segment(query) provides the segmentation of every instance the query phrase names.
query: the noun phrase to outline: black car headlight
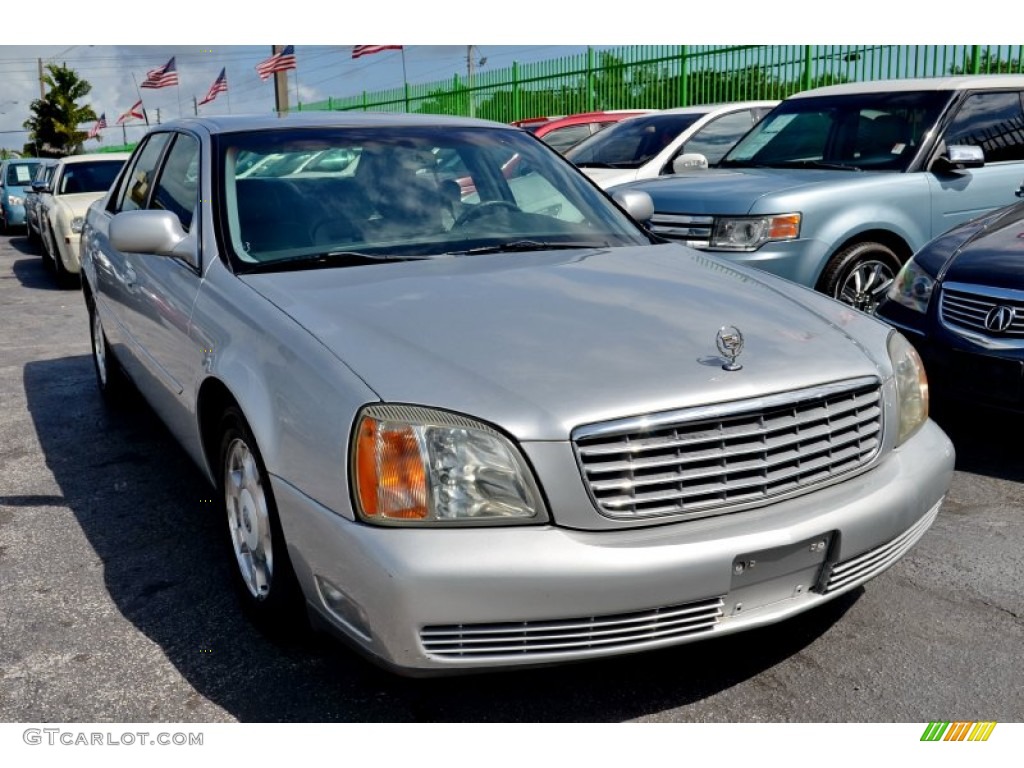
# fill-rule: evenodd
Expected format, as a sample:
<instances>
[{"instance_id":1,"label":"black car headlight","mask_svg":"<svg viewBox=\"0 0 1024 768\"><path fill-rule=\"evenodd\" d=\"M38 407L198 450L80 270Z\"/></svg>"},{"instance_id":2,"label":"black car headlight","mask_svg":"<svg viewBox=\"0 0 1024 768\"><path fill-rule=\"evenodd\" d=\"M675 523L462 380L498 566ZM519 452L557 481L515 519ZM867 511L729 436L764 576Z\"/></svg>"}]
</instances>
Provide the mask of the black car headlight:
<instances>
[{"instance_id":1,"label":"black car headlight","mask_svg":"<svg viewBox=\"0 0 1024 768\"><path fill-rule=\"evenodd\" d=\"M914 311L922 313L926 312L932 295L935 283L935 278L921 267L914 258L910 258L903 266L887 292L887 298Z\"/></svg>"}]
</instances>

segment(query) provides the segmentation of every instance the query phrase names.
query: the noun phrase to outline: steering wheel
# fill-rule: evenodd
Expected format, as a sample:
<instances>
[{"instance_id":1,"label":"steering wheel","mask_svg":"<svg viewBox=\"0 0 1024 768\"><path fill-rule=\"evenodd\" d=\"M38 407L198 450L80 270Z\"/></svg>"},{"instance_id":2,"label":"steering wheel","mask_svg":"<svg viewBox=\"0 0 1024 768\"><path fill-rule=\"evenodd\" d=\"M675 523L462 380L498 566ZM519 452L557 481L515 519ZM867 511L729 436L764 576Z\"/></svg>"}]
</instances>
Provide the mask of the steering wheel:
<instances>
[{"instance_id":1,"label":"steering wheel","mask_svg":"<svg viewBox=\"0 0 1024 768\"><path fill-rule=\"evenodd\" d=\"M502 208L516 212L520 211L519 207L513 203L503 200L491 200L470 206L466 206L466 209L454 223L453 228L463 226L497 208Z\"/></svg>"}]
</instances>

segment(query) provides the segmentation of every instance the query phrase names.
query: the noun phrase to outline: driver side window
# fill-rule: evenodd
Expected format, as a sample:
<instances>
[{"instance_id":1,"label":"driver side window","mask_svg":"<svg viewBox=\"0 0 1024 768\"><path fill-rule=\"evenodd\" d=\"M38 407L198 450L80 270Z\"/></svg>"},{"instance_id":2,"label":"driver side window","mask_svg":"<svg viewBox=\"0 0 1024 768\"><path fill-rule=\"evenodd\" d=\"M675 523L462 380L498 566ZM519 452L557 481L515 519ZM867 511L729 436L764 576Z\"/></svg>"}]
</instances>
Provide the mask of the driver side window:
<instances>
[{"instance_id":1,"label":"driver side window","mask_svg":"<svg viewBox=\"0 0 1024 768\"><path fill-rule=\"evenodd\" d=\"M171 135L167 133L158 133L149 137L142 149L136 155L131 167L121 180L121 187L118 191L113 213L135 210L145 207L151 187L156 167Z\"/></svg>"}]
</instances>

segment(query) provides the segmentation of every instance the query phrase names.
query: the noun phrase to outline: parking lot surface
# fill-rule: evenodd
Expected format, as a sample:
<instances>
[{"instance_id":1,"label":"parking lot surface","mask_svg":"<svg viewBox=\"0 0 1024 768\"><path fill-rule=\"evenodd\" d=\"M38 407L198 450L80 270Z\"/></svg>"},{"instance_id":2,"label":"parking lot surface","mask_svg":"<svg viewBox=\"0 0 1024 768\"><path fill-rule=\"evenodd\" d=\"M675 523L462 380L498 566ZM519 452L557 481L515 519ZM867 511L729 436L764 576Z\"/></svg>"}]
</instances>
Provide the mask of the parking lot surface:
<instances>
[{"instance_id":1,"label":"parking lot surface","mask_svg":"<svg viewBox=\"0 0 1024 768\"><path fill-rule=\"evenodd\" d=\"M934 720L1024 721L1024 449L1020 419L946 407L934 414L956 444L958 473L935 525L906 557L878 579L816 611L775 627L668 650L590 663L509 673L420 680L398 678L369 664L337 641L317 635L282 645L256 632L242 615L231 590L213 491L149 409L136 399L105 407L95 387L85 306L79 291L59 289L25 236L0 236L0 720L7 722L368 722L407 721L582 722L926 722Z\"/></svg>"}]
</instances>

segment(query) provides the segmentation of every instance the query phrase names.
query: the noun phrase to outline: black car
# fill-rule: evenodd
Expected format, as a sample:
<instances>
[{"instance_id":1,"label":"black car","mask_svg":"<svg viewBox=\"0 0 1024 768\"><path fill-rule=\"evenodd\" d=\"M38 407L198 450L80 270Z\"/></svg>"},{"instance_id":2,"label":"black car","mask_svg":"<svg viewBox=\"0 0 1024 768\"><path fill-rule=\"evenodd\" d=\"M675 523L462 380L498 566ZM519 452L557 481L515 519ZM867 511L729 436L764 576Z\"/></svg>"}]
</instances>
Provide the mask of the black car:
<instances>
[{"instance_id":1,"label":"black car","mask_svg":"<svg viewBox=\"0 0 1024 768\"><path fill-rule=\"evenodd\" d=\"M1024 200L959 225L925 245L903 267L877 310L877 315L899 329L912 342L922 357L931 387L937 395L1024 413ZM1024 199L1024 183L1015 193Z\"/></svg>"}]
</instances>

